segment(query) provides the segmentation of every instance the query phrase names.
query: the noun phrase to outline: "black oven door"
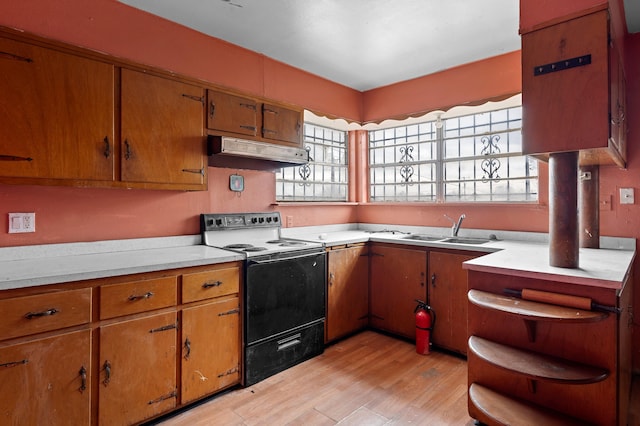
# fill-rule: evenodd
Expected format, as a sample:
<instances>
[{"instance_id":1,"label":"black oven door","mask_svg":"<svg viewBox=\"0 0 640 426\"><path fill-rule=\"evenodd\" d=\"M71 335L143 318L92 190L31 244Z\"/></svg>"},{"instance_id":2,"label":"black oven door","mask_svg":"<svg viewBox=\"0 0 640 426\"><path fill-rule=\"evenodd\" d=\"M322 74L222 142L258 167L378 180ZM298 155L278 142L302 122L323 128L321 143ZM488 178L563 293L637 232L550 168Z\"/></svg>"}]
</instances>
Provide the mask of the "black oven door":
<instances>
[{"instance_id":1,"label":"black oven door","mask_svg":"<svg viewBox=\"0 0 640 426\"><path fill-rule=\"evenodd\" d=\"M323 249L315 249L311 251L298 251L288 254L281 254L276 257L248 259L246 263L245 292L245 345L251 345L263 340L324 318L325 310L326 254Z\"/></svg>"}]
</instances>

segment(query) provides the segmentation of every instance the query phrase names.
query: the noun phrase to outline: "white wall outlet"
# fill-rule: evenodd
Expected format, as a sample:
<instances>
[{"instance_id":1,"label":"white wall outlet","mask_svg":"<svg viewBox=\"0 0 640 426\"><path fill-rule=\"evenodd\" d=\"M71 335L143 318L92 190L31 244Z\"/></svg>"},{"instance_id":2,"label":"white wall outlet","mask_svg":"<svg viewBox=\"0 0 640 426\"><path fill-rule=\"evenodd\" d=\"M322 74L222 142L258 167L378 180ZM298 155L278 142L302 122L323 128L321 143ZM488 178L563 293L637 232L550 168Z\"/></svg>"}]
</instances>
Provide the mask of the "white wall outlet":
<instances>
[{"instance_id":1,"label":"white wall outlet","mask_svg":"<svg viewBox=\"0 0 640 426\"><path fill-rule=\"evenodd\" d=\"M620 188L620 204L634 204L634 188Z\"/></svg>"},{"instance_id":2,"label":"white wall outlet","mask_svg":"<svg viewBox=\"0 0 640 426\"><path fill-rule=\"evenodd\" d=\"M35 213L31 212L32 213L8 213L9 219L8 233L26 233L35 232Z\"/></svg>"},{"instance_id":3,"label":"white wall outlet","mask_svg":"<svg viewBox=\"0 0 640 426\"><path fill-rule=\"evenodd\" d=\"M286 216L286 227L293 227L293 216Z\"/></svg>"}]
</instances>

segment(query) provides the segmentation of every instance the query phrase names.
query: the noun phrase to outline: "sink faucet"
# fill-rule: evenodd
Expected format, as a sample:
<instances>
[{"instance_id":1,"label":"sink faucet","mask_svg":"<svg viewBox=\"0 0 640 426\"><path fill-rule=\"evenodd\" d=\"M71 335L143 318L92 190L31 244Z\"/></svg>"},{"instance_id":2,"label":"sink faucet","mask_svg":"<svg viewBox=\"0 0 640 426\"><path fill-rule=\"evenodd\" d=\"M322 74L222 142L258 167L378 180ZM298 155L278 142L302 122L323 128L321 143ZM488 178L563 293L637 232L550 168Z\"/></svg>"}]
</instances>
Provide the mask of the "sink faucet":
<instances>
[{"instance_id":1,"label":"sink faucet","mask_svg":"<svg viewBox=\"0 0 640 426\"><path fill-rule=\"evenodd\" d=\"M453 225L452 227L451 234L452 237L456 237L457 235L463 220L467 217L466 216L463 212L463 215L462 213L457 221L457 222L446 214L444 215L447 219L451 221Z\"/></svg>"}]
</instances>

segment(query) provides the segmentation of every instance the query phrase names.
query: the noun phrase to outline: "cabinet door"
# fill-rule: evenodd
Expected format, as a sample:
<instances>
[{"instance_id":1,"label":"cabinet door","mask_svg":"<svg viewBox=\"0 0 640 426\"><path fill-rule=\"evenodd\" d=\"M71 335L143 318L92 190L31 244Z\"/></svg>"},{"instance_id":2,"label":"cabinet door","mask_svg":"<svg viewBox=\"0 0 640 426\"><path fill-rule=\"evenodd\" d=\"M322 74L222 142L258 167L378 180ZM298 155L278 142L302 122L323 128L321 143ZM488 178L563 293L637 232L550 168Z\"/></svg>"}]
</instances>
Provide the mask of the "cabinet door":
<instances>
[{"instance_id":1,"label":"cabinet door","mask_svg":"<svg viewBox=\"0 0 640 426\"><path fill-rule=\"evenodd\" d=\"M100 328L99 403L99 425L114 425L131 424L170 410L176 406L177 391L176 384L176 368L177 320L175 311L112 324Z\"/></svg>"},{"instance_id":2,"label":"cabinet door","mask_svg":"<svg viewBox=\"0 0 640 426\"><path fill-rule=\"evenodd\" d=\"M185 185L185 189L191 189L189 185L197 186L206 184L206 171L205 162L206 150L203 132L203 112L204 90L199 87L123 68L121 87L121 179L126 182L167 183Z\"/></svg>"},{"instance_id":3,"label":"cabinet door","mask_svg":"<svg viewBox=\"0 0 640 426\"><path fill-rule=\"evenodd\" d=\"M262 107L262 117L263 121L262 128L262 138L293 145L297 147L302 147L302 113L301 111L264 103Z\"/></svg>"},{"instance_id":4,"label":"cabinet door","mask_svg":"<svg viewBox=\"0 0 640 426\"><path fill-rule=\"evenodd\" d=\"M0 348L0 423L10 425L90 425L91 385L90 381L91 359L90 355L91 341L91 330L82 330L4 347Z\"/></svg>"},{"instance_id":5,"label":"cabinet door","mask_svg":"<svg viewBox=\"0 0 640 426\"><path fill-rule=\"evenodd\" d=\"M522 35L523 91L523 153L530 154L607 147L609 133L608 24L605 10L528 33ZM533 71L541 66L584 56L591 55L591 64L537 75Z\"/></svg>"},{"instance_id":6,"label":"cabinet door","mask_svg":"<svg viewBox=\"0 0 640 426\"><path fill-rule=\"evenodd\" d=\"M0 127L2 134L0 141L0 176L15 177L65 179L110 180L114 178L113 144L114 136L114 67L109 64L78 57L53 50L7 39L0 39Z\"/></svg>"},{"instance_id":7,"label":"cabinet door","mask_svg":"<svg viewBox=\"0 0 640 426\"><path fill-rule=\"evenodd\" d=\"M436 322L433 329L432 340L435 345L464 354L466 354L468 337L467 328L467 271L462 268L462 263L475 257L469 255L445 253L432 251L429 255L429 272L430 276L429 295L429 303L436 315Z\"/></svg>"},{"instance_id":8,"label":"cabinet door","mask_svg":"<svg viewBox=\"0 0 640 426\"><path fill-rule=\"evenodd\" d=\"M182 392L182 403L187 403L223 388L239 383L240 379L240 353L239 300L237 296L232 298L194 307L186 308L182 311L182 374L181 380Z\"/></svg>"},{"instance_id":9,"label":"cabinet door","mask_svg":"<svg viewBox=\"0 0 640 426\"><path fill-rule=\"evenodd\" d=\"M207 128L213 130L219 130L223 132L228 132L241 135L258 136L258 104L255 100L212 90L207 90L208 109L207 116Z\"/></svg>"},{"instance_id":10,"label":"cabinet door","mask_svg":"<svg viewBox=\"0 0 640 426\"><path fill-rule=\"evenodd\" d=\"M326 342L349 334L366 327L368 320L368 289L369 269L368 249L365 245L328 251L328 279L327 302L326 335Z\"/></svg>"},{"instance_id":11,"label":"cabinet door","mask_svg":"<svg viewBox=\"0 0 640 426\"><path fill-rule=\"evenodd\" d=\"M372 245L371 249L370 268L371 280L371 304L370 314L372 326L415 339L415 321L414 310L417 304L416 299L425 301L427 296L426 283L427 254L425 251Z\"/></svg>"}]
</instances>

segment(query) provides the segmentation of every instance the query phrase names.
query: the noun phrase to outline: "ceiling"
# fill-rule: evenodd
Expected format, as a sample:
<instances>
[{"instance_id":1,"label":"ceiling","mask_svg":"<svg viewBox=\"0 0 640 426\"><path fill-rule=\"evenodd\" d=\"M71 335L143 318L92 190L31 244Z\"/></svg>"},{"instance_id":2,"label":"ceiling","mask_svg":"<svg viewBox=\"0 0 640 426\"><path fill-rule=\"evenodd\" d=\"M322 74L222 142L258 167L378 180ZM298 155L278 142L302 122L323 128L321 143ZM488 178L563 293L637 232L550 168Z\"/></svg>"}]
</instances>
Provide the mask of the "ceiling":
<instances>
[{"instance_id":1,"label":"ceiling","mask_svg":"<svg viewBox=\"0 0 640 426\"><path fill-rule=\"evenodd\" d=\"M124 3L256 52L343 85L362 91L425 75L466 63L520 49L520 38L518 33L519 5L518 0L400 0L179 0L119 0Z\"/></svg>"}]
</instances>

